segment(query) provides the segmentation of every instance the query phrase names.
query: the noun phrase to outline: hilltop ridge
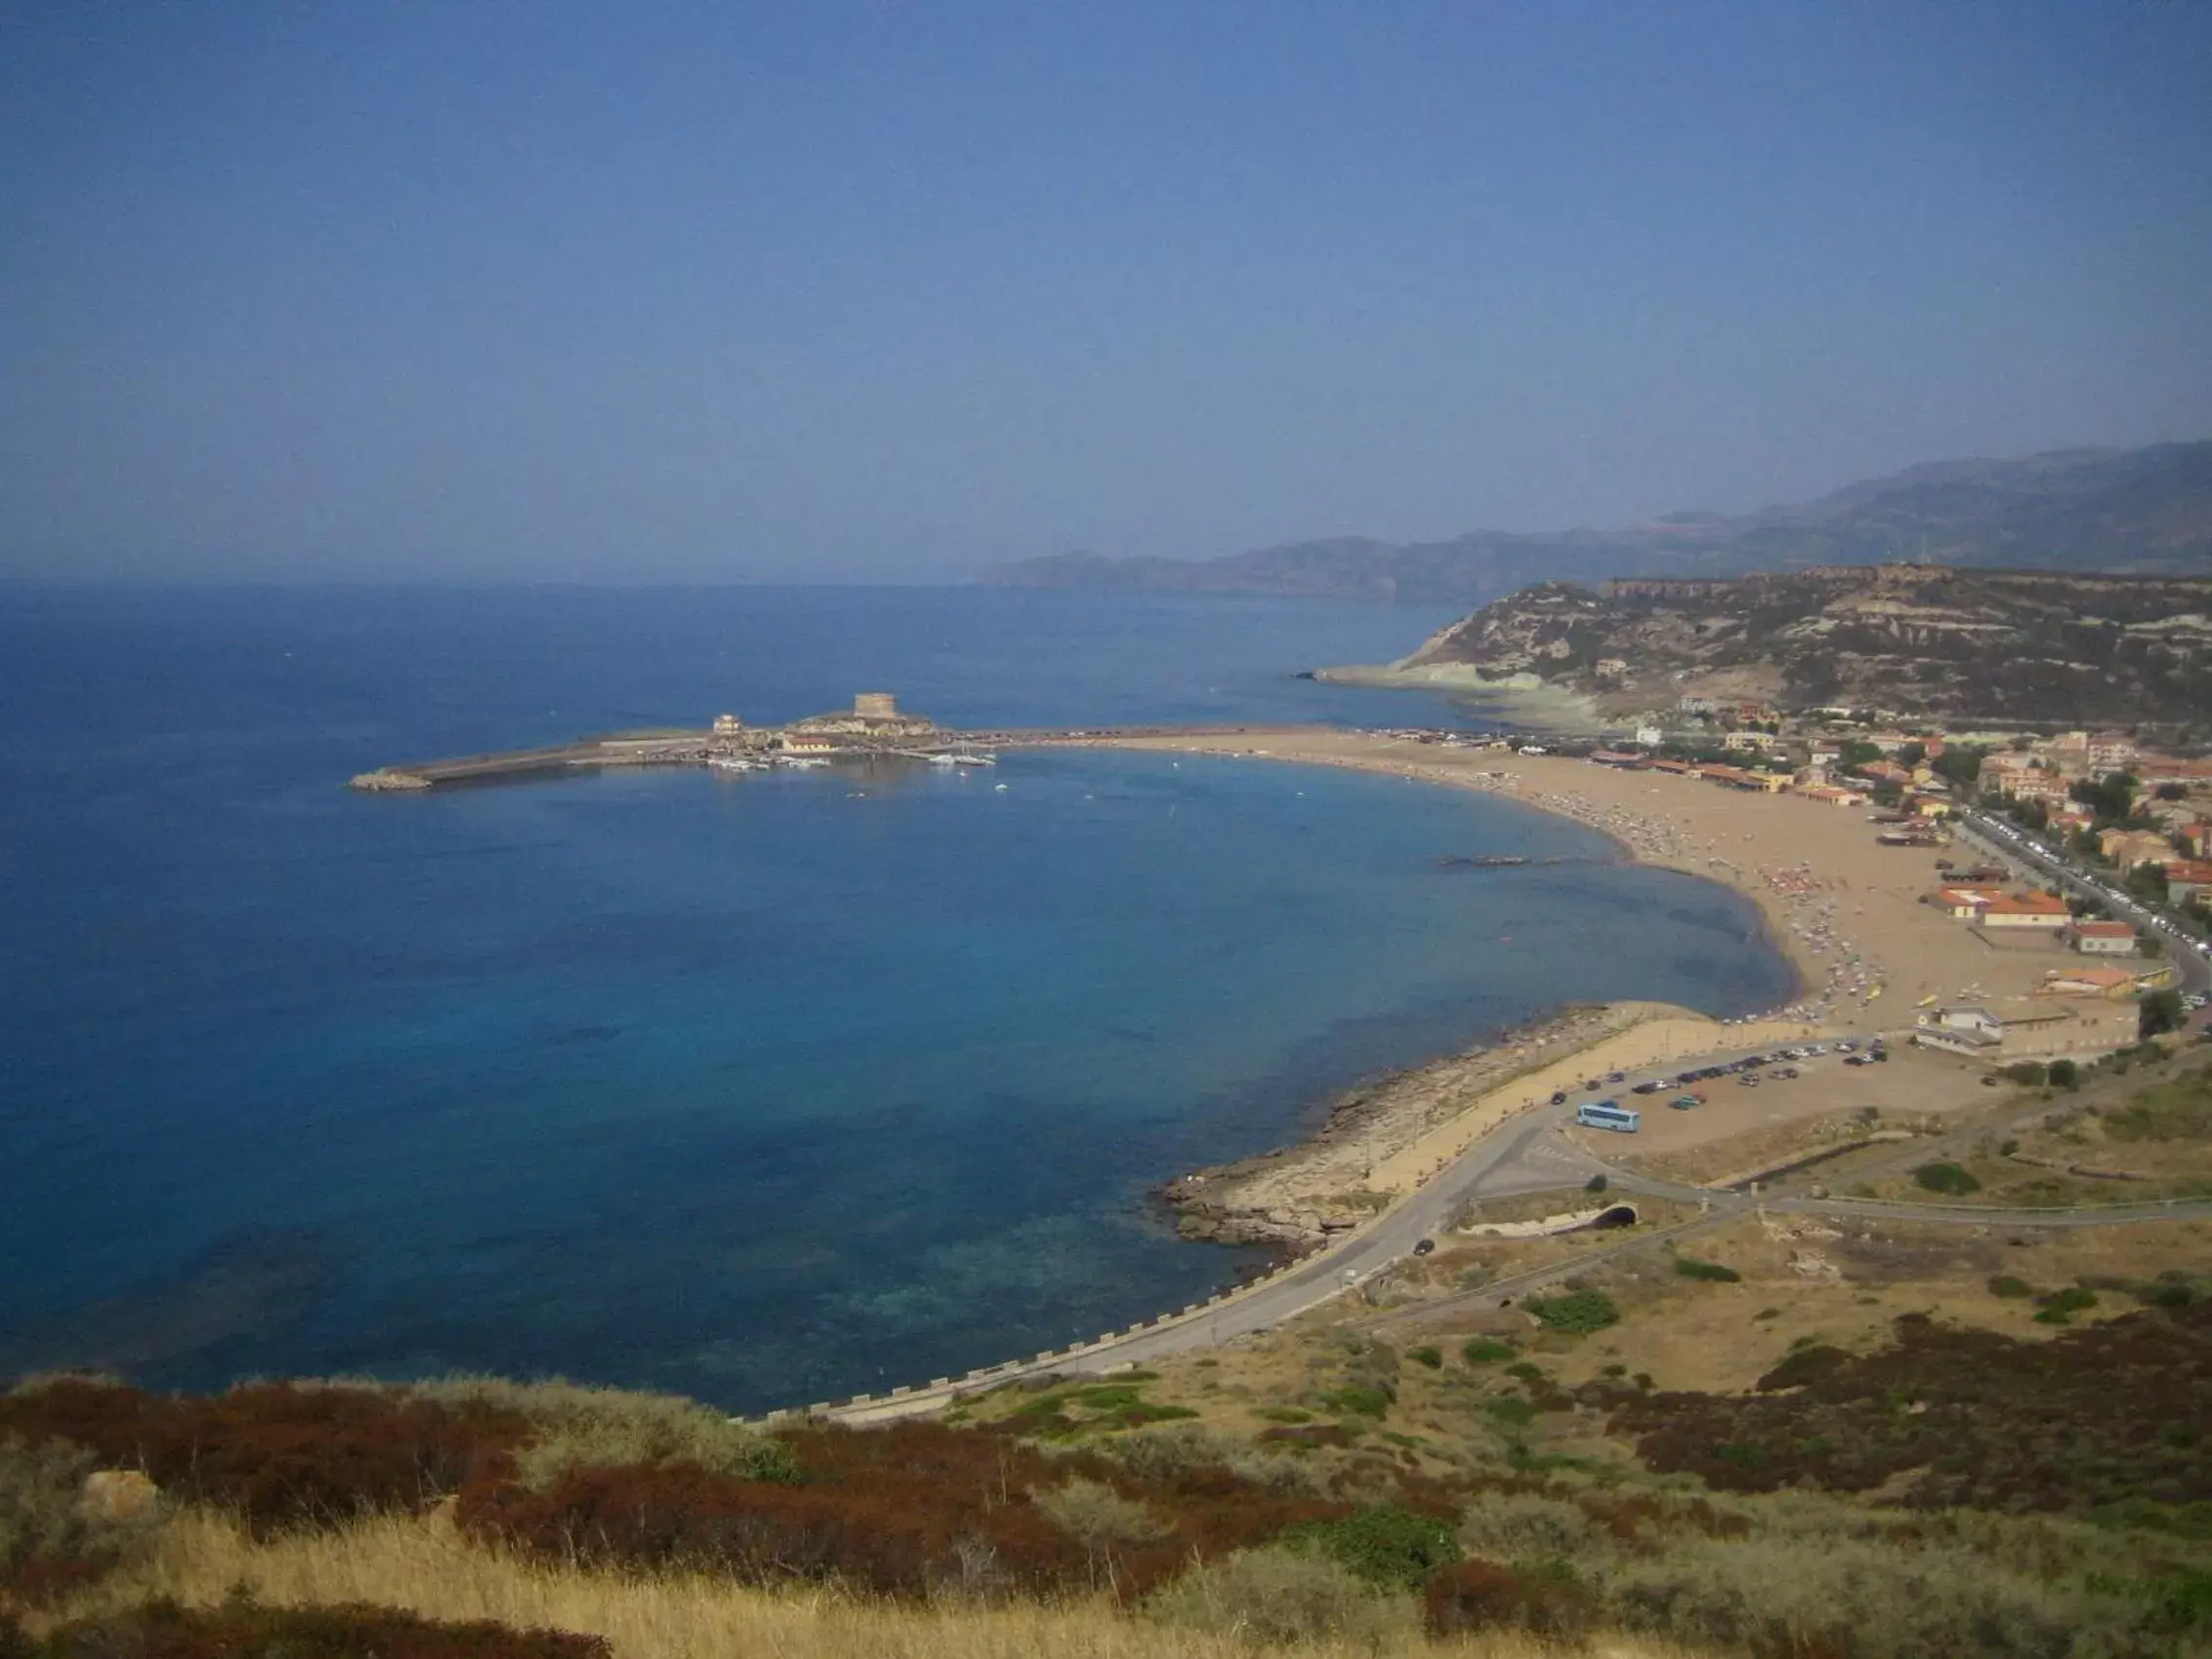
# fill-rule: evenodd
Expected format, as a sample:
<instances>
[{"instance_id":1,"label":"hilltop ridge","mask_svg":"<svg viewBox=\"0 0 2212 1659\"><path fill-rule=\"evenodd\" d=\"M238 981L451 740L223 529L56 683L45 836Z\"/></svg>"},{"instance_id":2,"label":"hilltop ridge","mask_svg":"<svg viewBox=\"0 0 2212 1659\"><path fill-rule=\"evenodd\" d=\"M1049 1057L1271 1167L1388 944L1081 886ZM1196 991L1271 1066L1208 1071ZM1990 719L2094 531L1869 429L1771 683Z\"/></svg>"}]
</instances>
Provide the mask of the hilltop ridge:
<instances>
[{"instance_id":1,"label":"hilltop ridge","mask_svg":"<svg viewBox=\"0 0 2212 1659\"><path fill-rule=\"evenodd\" d=\"M1457 664L1498 681L1520 676L1621 709L1671 706L1686 695L1749 699L1788 708L1845 705L2022 721L2187 722L2212 719L2212 578L1887 565L1834 566L1732 578L1626 577L1592 588L1568 581L1545 581L1493 603L1436 634L1397 667L1410 672Z\"/></svg>"},{"instance_id":2,"label":"hilltop ridge","mask_svg":"<svg viewBox=\"0 0 2212 1659\"><path fill-rule=\"evenodd\" d=\"M1479 530L1443 541L1400 544L1355 536L1298 541L1211 559L1118 558L1076 552L1022 560L985 571L991 585L1112 592L1151 591L1248 593L1447 605L1479 605L1533 582L1552 578L1590 583L1627 575L1728 575L1910 557L1953 566L2186 574L2212 571L2212 440L2130 448L2075 448L2016 458L1942 461L1847 486L1809 502L1766 507L1739 516L1678 511L1628 528L1530 534Z\"/></svg>"}]
</instances>

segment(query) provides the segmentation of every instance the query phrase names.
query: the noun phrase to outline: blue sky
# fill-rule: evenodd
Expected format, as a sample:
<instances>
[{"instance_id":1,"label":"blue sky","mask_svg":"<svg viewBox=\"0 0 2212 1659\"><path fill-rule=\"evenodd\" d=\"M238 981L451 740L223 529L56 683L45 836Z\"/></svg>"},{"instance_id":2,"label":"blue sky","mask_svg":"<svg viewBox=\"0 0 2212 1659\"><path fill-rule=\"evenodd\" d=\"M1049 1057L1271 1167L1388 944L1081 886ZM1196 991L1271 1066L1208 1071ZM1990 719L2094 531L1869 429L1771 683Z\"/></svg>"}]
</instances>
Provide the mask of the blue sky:
<instances>
[{"instance_id":1,"label":"blue sky","mask_svg":"<svg viewBox=\"0 0 2212 1659\"><path fill-rule=\"evenodd\" d=\"M1546 529L1797 498L1924 459L2212 435L2212 15L2203 4L369 4L18 3L0 25L0 573L33 576L533 580L944 579L1002 559L1073 548L1200 557L1311 535L1440 537L1472 528Z\"/></svg>"}]
</instances>

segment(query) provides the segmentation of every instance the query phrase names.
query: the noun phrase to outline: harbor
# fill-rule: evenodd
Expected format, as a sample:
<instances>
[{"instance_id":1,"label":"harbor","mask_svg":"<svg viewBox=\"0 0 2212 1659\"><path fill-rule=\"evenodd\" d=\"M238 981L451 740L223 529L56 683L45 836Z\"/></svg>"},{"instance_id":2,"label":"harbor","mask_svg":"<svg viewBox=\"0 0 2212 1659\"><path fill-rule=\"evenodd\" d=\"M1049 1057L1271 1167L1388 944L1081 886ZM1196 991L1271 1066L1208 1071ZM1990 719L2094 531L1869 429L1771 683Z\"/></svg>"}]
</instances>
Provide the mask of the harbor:
<instances>
[{"instance_id":1,"label":"harbor","mask_svg":"<svg viewBox=\"0 0 2212 1659\"><path fill-rule=\"evenodd\" d=\"M695 767L741 772L901 759L946 769L989 768L1002 749L1182 737L1214 738L1253 736L1292 727L1163 725L1064 729L1028 728L956 729L941 726L927 717L901 710L892 692L857 693L852 708L808 717L781 725L752 725L735 714L719 714L705 727L657 729L584 737L563 745L389 764L352 777L350 788L369 793L412 793L447 786L492 781L518 781L611 767Z\"/></svg>"}]
</instances>

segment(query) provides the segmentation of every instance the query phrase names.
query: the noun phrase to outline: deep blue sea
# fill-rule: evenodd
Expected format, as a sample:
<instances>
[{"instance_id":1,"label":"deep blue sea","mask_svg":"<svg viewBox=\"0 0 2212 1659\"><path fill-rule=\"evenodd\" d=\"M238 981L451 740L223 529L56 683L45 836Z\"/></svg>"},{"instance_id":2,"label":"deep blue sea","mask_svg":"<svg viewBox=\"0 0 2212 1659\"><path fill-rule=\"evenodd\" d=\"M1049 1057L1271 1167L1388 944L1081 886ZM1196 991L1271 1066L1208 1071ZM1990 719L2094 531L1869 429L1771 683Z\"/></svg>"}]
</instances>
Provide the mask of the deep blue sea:
<instances>
[{"instance_id":1,"label":"deep blue sea","mask_svg":"<svg viewBox=\"0 0 2212 1659\"><path fill-rule=\"evenodd\" d=\"M1660 997L1724 1014L1772 1004L1789 983L1748 903L1692 878L1614 865L1602 837L1505 802L1356 775L1243 761L1087 753L1010 753L994 772L612 773L377 797L341 787L372 765L738 713L778 721L882 688L950 724L1274 719L1394 724L1462 719L1438 701L1299 682L1298 668L1400 655L1447 617L1413 610L1258 600L1088 597L969 589L83 591L0 588L0 1371L85 1363L169 1387L273 1373L539 1373L680 1390L747 1411L945 1374L1125 1324L1233 1282L1248 1255L1176 1241L1147 1209L1146 1189L1187 1167L1281 1144L1331 1090L1571 999ZM1513 852L1588 862L1468 872L1441 858Z\"/></svg>"}]
</instances>

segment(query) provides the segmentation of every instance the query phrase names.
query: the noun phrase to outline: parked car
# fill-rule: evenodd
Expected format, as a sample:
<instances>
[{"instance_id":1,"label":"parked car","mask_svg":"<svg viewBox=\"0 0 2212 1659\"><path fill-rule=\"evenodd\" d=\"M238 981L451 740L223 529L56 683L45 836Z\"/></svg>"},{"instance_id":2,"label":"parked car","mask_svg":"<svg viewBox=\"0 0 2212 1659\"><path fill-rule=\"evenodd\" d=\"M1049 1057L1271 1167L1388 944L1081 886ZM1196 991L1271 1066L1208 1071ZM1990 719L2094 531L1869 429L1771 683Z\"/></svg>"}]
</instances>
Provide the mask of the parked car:
<instances>
[{"instance_id":1,"label":"parked car","mask_svg":"<svg viewBox=\"0 0 2212 1659\"><path fill-rule=\"evenodd\" d=\"M1413 1249L1413 1253L1418 1256L1424 1256L1433 1252L1435 1248L1435 1242L1433 1238L1423 1237L1417 1242Z\"/></svg>"}]
</instances>

